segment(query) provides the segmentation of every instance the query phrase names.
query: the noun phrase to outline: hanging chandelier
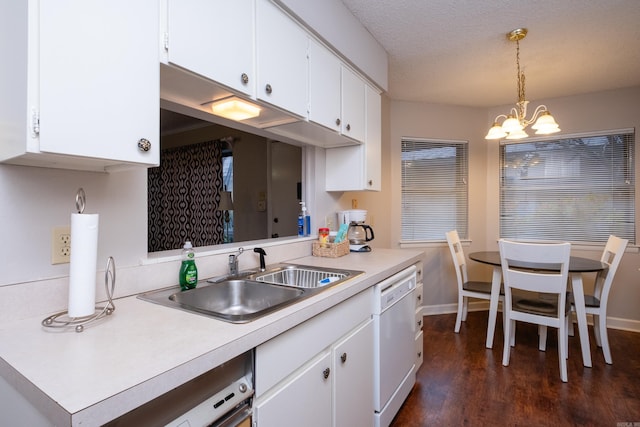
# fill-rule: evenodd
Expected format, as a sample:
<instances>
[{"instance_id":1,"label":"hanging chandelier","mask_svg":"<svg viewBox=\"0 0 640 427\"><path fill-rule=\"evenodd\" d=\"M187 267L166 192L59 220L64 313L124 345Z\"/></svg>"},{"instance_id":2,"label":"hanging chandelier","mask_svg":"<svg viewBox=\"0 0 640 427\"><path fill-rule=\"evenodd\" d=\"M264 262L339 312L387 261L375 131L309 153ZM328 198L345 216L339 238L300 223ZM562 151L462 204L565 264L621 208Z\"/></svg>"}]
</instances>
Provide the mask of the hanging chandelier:
<instances>
[{"instance_id":1,"label":"hanging chandelier","mask_svg":"<svg viewBox=\"0 0 640 427\"><path fill-rule=\"evenodd\" d=\"M525 98L525 76L520 67L520 52L519 41L526 37L528 30L525 28L519 28L507 33L507 38L511 41L516 41L516 47L517 80L518 100L516 107L512 108L510 114L497 116L485 139L518 139L525 138L529 136L524 129L531 124L534 123L531 128L539 135L543 135L555 133L560 131L559 126L545 105L541 105L536 108L531 118L527 120L527 106L529 102ZM505 120L501 124L497 121L502 118Z\"/></svg>"}]
</instances>

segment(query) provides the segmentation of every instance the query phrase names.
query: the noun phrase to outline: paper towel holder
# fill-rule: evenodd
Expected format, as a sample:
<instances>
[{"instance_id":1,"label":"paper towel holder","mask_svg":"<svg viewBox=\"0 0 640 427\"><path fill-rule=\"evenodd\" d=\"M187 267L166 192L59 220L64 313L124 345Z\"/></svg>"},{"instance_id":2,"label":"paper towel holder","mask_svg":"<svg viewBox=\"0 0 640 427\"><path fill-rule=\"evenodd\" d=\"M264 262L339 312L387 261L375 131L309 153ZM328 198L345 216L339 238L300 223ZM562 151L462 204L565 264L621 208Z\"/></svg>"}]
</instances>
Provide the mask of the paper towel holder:
<instances>
[{"instance_id":1,"label":"paper towel holder","mask_svg":"<svg viewBox=\"0 0 640 427\"><path fill-rule=\"evenodd\" d=\"M72 317L68 316L68 311L63 311L52 315L46 318L41 322L43 327L56 328L74 328L76 332L82 332L85 325L110 315L115 311L115 306L113 300L116 278L116 270L114 258L108 256L105 272L105 287L107 300L104 306L96 306L96 310L94 314L80 317Z\"/></svg>"}]
</instances>

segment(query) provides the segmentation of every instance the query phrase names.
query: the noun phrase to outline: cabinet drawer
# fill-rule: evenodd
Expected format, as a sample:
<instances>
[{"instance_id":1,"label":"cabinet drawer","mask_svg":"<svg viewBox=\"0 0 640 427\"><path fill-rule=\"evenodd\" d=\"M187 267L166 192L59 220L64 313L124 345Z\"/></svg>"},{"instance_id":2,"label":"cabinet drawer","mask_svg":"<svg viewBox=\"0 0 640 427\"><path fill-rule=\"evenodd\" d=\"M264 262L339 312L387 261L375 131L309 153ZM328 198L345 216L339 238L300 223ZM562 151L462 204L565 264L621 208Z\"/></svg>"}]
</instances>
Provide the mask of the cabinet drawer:
<instances>
[{"instance_id":1,"label":"cabinet drawer","mask_svg":"<svg viewBox=\"0 0 640 427\"><path fill-rule=\"evenodd\" d=\"M424 356L423 330L422 332L421 330L418 334L416 334L415 343L416 357L415 368L416 372L421 365L422 365Z\"/></svg>"},{"instance_id":2,"label":"cabinet drawer","mask_svg":"<svg viewBox=\"0 0 640 427\"><path fill-rule=\"evenodd\" d=\"M416 299L416 306L417 308L422 307L423 303L423 289L424 287L422 282L418 280L416 287L416 291L415 295Z\"/></svg>"},{"instance_id":3,"label":"cabinet drawer","mask_svg":"<svg viewBox=\"0 0 640 427\"><path fill-rule=\"evenodd\" d=\"M417 277L417 281L418 283L422 283L423 281L423 263L421 262L419 262L415 264L417 270L416 273Z\"/></svg>"}]
</instances>

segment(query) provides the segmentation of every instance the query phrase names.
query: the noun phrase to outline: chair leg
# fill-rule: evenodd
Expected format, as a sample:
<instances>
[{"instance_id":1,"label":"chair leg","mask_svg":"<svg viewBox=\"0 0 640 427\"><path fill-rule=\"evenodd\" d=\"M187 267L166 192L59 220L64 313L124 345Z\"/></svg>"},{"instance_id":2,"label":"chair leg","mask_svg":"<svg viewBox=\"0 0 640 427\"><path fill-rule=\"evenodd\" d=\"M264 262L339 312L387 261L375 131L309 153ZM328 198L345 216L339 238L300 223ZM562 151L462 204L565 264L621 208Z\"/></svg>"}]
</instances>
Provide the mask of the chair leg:
<instances>
[{"instance_id":1,"label":"chair leg","mask_svg":"<svg viewBox=\"0 0 640 427\"><path fill-rule=\"evenodd\" d=\"M543 325L538 325L539 345L539 350L542 351L546 351L547 331L547 327Z\"/></svg>"},{"instance_id":2,"label":"chair leg","mask_svg":"<svg viewBox=\"0 0 640 427\"><path fill-rule=\"evenodd\" d=\"M602 336L600 326L600 318L601 316L594 314L593 316L594 334L596 343L598 347L602 347L602 343L601 336Z\"/></svg>"},{"instance_id":3,"label":"chair leg","mask_svg":"<svg viewBox=\"0 0 640 427\"><path fill-rule=\"evenodd\" d=\"M571 314L570 317L568 325L568 335L573 337L575 335L574 326L573 320Z\"/></svg>"},{"instance_id":4,"label":"chair leg","mask_svg":"<svg viewBox=\"0 0 640 427\"><path fill-rule=\"evenodd\" d=\"M454 331L455 333L459 333L461 325L462 319L463 321L464 302L465 298L461 295L459 295L458 300L458 306L456 320ZM464 317L466 321L466 316L464 316Z\"/></svg>"},{"instance_id":5,"label":"chair leg","mask_svg":"<svg viewBox=\"0 0 640 427\"><path fill-rule=\"evenodd\" d=\"M597 319L594 318L594 325L598 324L599 334L602 346L602 350L604 355L605 361L608 364L612 364L612 358L608 339L608 335L606 323L606 315L599 315Z\"/></svg>"},{"instance_id":6,"label":"chair leg","mask_svg":"<svg viewBox=\"0 0 640 427\"><path fill-rule=\"evenodd\" d=\"M510 346L512 332L511 334L512 329L515 325L515 321L510 319L506 319L504 323L505 330L504 331L503 359L502 362L503 366L509 366L510 353L511 345ZM505 314L503 311L503 315Z\"/></svg>"},{"instance_id":7,"label":"chair leg","mask_svg":"<svg viewBox=\"0 0 640 427\"><path fill-rule=\"evenodd\" d=\"M567 346L566 342L568 338L567 339L567 335L566 322L561 322L558 331L558 350L560 375L563 382L568 382L567 365L567 357L566 350Z\"/></svg>"},{"instance_id":8,"label":"chair leg","mask_svg":"<svg viewBox=\"0 0 640 427\"><path fill-rule=\"evenodd\" d=\"M462 320L465 321L467 320L468 310L469 298L467 297L463 297L463 303L462 316Z\"/></svg>"}]
</instances>

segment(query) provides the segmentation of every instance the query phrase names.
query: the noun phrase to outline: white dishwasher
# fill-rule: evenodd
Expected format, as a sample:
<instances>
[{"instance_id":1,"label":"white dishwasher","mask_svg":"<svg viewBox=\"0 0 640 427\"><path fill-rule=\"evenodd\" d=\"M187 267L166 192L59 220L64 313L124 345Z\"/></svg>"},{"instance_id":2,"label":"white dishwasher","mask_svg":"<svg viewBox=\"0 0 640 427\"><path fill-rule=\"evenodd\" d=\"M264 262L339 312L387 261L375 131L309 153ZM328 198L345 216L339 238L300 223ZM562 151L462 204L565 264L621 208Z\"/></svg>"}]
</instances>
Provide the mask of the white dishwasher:
<instances>
[{"instance_id":1,"label":"white dishwasher","mask_svg":"<svg viewBox=\"0 0 640 427\"><path fill-rule=\"evenodd\" d=\"M373 310L374 330L374 386L375 394L374 399L375 427L387 427L393 419L415 383L415 309L416 267L412 266L375 285L374 290L374 306Z\"/></svg>"}]
</instances>

